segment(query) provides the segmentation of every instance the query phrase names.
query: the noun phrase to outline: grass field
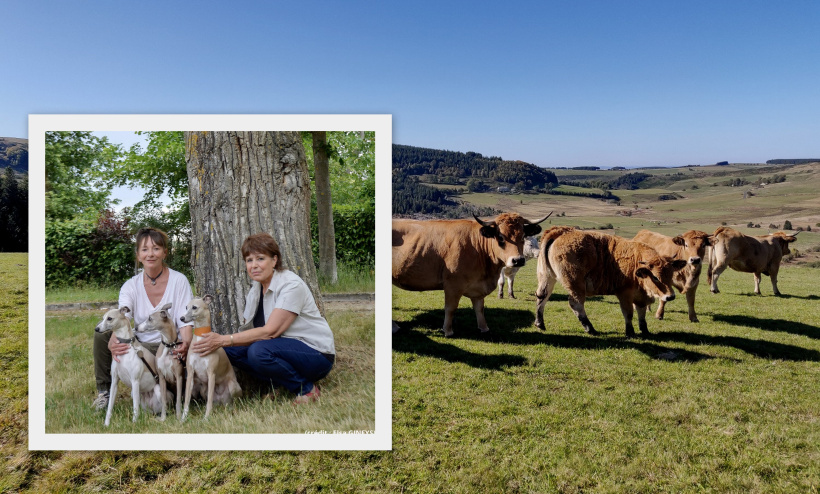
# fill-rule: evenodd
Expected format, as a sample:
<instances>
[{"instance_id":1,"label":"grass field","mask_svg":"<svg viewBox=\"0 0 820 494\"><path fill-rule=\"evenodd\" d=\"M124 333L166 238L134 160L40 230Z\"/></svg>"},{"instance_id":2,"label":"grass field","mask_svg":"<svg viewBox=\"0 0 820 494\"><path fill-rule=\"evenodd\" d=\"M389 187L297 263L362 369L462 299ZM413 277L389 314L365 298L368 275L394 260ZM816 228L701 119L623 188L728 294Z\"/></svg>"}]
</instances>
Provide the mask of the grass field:
<instances>
[{"instance_id":1,"label":"grass field","mask_svg":"<svg viewBox=\"0 0 820 494\"><path fill-rule=\"evenodd\" d=\"M770 284L762 284L763 296L752 295L752 275L727 271L721 279L721 294L710 294L703 280L696 305L701 323L689 323L683 299L667 304L665 321L649 320L650 338L625 339L620 308L615 297L596 297L586 303L587 314L602 336L588 337L570 310L561 284L545 309L546 332L534 328L535 263L528 263L517 276L518 300L486 298L489 335L479 335L470 303L464 298L455 318L456 338L445 339L440 328L443 318L443 292L408 292L393 288L393 318L405 329L394 337L394 444L421 452L402 460L416 465L414 478L431 486L431 491L490 492L813 492L820 488L820 365L820 299L815 292L817 269L782 269L779 286L785 297L772 297Z\"/></svg>"},{"instance_id":2,"label":"grass field","mask_svg":"<svg viewBox=\"0 0 820 494\"><path fill-rule=\"evenodd\" d=\"M762 281L763 296L753 296L752 275L726 271L721 278L721 294L711 295L702 278L697 305L701 323L689 324L681 298L667 305L666 321L649 320L650 339L625 339L619 307L613 297L599 297L587 302L588 315L602 336L588 337L570 311L561 287L546 306L547 332L534 329L534 262L522 269L516 280L518 300L487 298L487 316L492 332L483 338L475 328L475 317L466 300L456 314L456 338L442 336L443 293L393 291L393 316L405 329L393 338L393 452L27 452L27 336L25 255L2 254L0 268L6 282L0 290L0 357L3 385L0 389L0 492L242 492L474 492L647 493L664 492L795 493L820 492L820 302L816 288L819 269L782 267L779 284L784 297L773 297L768 279ZM696 227L710 232L723 221L751 234L767 232L744 227L748 221L797 222L803 226L820 222L820 183L814 173L795 176L744 202L737 189L716 186L696 168L688 185L677 184L687 198L668 202L651 201L646 191L632 191L620 207L586 199L538 196L466 195L536 218L553 208L568 214L552 224L614 225L616 232L630 237L643 226L670 233ZM795 246L802 251L820 243L817 233L803 232ZM735 167L722 170L752 174L760 168ZM616 216L618 209L637 211L632 217Z\"/></svg>"},{"instance_id":3,"label":"grass field","mask_svg":"<svg viewBox=\"0 0 820 494\"><path fill-rule=\"evenodd\" d=\"M315 406L291 407L292 396L283 392L274 400L263 400L262 396L271 391L258 385L245 386L243 397L227 407L215 406L207 423L201 420L205 407L204 400L192 401L190 421L182 427L169 409L169 419L161 423L149 413L142 411L136 424L131 422L131 405L130 388L125 384L120 384L110 428L103 427L104 412L91 409L90 404L96 394L93 372L92 346L93 328L100 321L101 311L84 311L71 313L53 312L46 316L46 433L302 433L306 430L373 430L375 425L374 322L372 315L344 311L327 313L327 319L334 332L338 358L332 372L320 383L324 392L322 400Z\"/></svg>"}]
</instances>

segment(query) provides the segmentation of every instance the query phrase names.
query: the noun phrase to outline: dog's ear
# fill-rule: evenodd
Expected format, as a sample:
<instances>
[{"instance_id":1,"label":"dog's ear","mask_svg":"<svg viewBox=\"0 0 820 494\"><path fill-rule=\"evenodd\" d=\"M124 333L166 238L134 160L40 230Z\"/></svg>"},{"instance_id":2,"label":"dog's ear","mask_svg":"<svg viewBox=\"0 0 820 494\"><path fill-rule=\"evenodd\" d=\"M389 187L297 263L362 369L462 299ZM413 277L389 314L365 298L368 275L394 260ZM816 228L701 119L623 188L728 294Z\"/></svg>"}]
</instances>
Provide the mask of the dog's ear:
<instances>
[{"instance_id":1,"label":"dog's ear","mask_svg":"<svg viewBox=\"0 0 820 494\"><path fill-rule=\"evenodd\" d=\"M202 299L205 303L209 305L212 303L213 299L213 298L211 295L207 294L203 296Z\"/></svg>"},{"instance_id":2,"label":"dog's ear","mask_svg":"<svg viewBox=\"0 0 820 494\"><path fill-rule=\"evenodd\" d=\"M168 303L161 307L161 310L165 310L166 311L172 307L172 303Z\"/></svg>"},{"instance_id":3,"label":"dog's ear","mask_svg":"<svg viewBox=\"0 0 820 494\"><path fill-rule=\"evenodd\" d=\"M128 306L124 306L119 309L120 313L127 317L128 315L131 311L129 307Z\"/></svg>"}]
</instances>

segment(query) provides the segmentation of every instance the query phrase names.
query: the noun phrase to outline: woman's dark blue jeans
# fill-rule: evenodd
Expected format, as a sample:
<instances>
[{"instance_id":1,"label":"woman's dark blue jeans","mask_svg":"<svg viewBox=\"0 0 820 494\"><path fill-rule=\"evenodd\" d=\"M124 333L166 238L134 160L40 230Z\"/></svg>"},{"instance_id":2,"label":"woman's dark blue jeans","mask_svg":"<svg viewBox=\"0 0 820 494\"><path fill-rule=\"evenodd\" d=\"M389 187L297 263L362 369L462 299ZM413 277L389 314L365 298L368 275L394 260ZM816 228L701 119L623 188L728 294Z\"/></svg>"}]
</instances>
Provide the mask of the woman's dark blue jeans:
<instances>
[{"instance_id":1,"label":"woman's dark blue jeans","mask_svg":"<svg viewBox=\"0 0 820 494\"><path fill-rule=\"evenodd\" d=\"M232 364L240 369L249 373L260 380L284 387L289 391L298 395L309 393L314 388L314 382L326 376L333 366L333 362L323 354L300 341L292 338L279 337L255 342L248 346L228 347L224 348Z\"/></svg>"}]
</instances>

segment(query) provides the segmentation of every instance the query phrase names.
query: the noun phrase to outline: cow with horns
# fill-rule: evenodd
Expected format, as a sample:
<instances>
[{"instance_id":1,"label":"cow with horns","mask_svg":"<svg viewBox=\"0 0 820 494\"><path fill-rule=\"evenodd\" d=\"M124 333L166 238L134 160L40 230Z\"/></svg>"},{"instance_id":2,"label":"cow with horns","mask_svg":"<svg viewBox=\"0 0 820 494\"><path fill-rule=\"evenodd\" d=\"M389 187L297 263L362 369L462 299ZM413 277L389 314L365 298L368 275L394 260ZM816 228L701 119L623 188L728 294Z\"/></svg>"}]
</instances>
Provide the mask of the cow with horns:
<instances>
[{"instance_id":1,"label":"cow with horns","mask_svg":"<svg viewBox=\"0 0 820 494\"><path fill-rule=\"evenodd\" d=\"M397 287L412 291L444 290L445 308L443 328L445 336L453 336L453 318L460 299L464 295L471 300L476 316L479 330L483 333L489 331L484 315L484 298L494 291L503 267L521 267L525 264L524 249L525 237L538 234L541 230L539 224L546 220L552 213L537 221L530 221L515 213L502 213L492 220L482 220L474 216L475 220L416 220L394 219L392 223L392 282Z\"/></svg>"}]
</instances>

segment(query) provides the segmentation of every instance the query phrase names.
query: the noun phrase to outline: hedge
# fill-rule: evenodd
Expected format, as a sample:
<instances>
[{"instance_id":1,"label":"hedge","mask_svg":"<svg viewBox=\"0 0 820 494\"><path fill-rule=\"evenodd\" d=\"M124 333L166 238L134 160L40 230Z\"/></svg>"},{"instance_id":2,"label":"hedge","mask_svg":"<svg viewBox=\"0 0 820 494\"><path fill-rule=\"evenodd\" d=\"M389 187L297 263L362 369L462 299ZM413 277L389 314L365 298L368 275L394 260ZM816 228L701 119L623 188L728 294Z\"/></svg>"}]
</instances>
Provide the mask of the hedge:
<instances>
[{"instance_id":1,"label":"hedge","mask_svg":"<svg viewBox=\"0 0 820 494\"><path fill-rule=\"evenodd\" d=\"M346 264L372 267L375 263L375 209L370 205L337 205L333 204L333 216L336 245L336 257L338 262ZM317 267L319 258L318 231L318 222L316 210L312 207L311 232L313 257Z\"/></svg>"},{"instance_id":2,"label":"hedge","mask_svg":"<svg viewBox=\"0 0 820 494\"><path fill-rule=\"evenodd\" d=\"M133 275L135 257L132 238L126 230L127 224L103 217L97 222L79 219L64 221L46 221L46 286L57 286L74 285L85 282L101 285L115 285L123 282Z\"/></svg>"}]
</instances>

